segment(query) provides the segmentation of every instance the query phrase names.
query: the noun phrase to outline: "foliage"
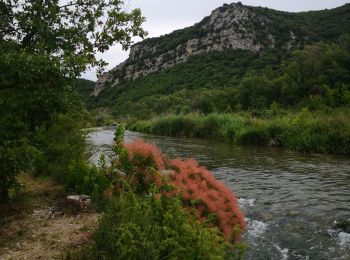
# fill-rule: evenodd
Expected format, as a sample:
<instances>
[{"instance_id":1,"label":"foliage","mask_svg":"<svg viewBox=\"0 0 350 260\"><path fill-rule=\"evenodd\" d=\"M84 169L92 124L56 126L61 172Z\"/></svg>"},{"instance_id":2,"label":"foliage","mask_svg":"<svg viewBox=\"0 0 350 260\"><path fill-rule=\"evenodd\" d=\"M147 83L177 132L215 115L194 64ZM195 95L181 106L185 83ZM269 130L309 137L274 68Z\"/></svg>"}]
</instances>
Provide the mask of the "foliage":
<instances>
[{"instance_id":1,"label":"foliage","mask_svg":"<svg viewBox=\"0 0 350 260\"><path fill-rule=\"evenodd\" d=\"M312 46L307 46L302 50L295 51L290 59L282 64L280 74L275 74L268 70L256 75L248 75L243 79L239 88L237 98L239 103L244 109L269 107L274 102L286 107L297 106L306 106L314 110L329 107L333 108L347 105L350 88L350 67L348 61L350 57L350 37L346 36L339 45L333 44L318 43Z\"/></svg>"},{"instance_id":2,"label":"foliage","mask_svg":"<svg viewBox=\"0 0 350 260\"><path fill-rule=\"evenodd\" d=\"M223 240L216 229L206 227L202 224L189 212L183 209L181 203L178 199L170 198L163 196L159 199L151 194L145 197L141 197L130 191L126 191L121 193L111 202L108 210L101 221L99 227L94 235L92 244L68 256L67 259L95 259L99 258L108 259L162 259L166 258L175 259L225 259L227 256L227 250L229 247ZM238 257L238 248L236 251Z\"/></svg>"},{"instance_id":3,"label":"foliage","mask_svg":"<svg viewBox=\"0 0 350 260\"><path fill-rule=\"evenodd\" d=\"M88 103L90 108L103 106L112 108L113 115L126 116L134 116L140 118L148 117L169 112L176 113L186 112L196 110L207 112L215 112L209 109L225 110L232 101L231 89L237 85L247 70L255 69L260 70L266 66L266 62L278 64L280 61L278 56L283 55L271 50L273 58L269 58L269 54L260 54L239 50L228 50L221 53L215 52L189 58L185 64L177 65L163 72L136 79L135 81L129 82L123 82L114 88L108 88L100 93L96 99L90 97ZM224 104L220 107L216 106L222 102L215 102L224 99Z\"/></svg>"},{"instance_id":4,"label":"foliage","mask_svg":"<svg viewBox=\"0 0 350 260\"><path fill-rule=\"evenodd\" d=\"M127 168L120 164L119 167L127 170L123 177L131 186L137 194L145 195L149 193L155 185L160 189L161 193L170 196L179 196L190 209L196 208L198 214L198 218L203 222L207 221L216 226L222 231L226 239L235 242L239 239L240 232L245 229L244 217L237 204L237 201L233 193L221 182L215 179L212 173L203 167L201 167L193 160L188 160L184 161L179 159L173 160L169 160L162 155L155 145L145 143L141 140L136 140L128 144L120 145L128 151ZM160 173L167 169L171 169L171 173L165 176ZM191 205L192 201L197 201L197 205ZM215 221L210 221L210 218L215 218ZM118 191L122 187L117 187Z\"/></svg>"},{"instance_id":5,"label":"foliage","mask_svg":"<svg viewBox=\"0 0 350 260\"><path fill-rule=\"evenodd\" d=\"M331 112L327 111L321 112L310 112L307 108L298 113L282 111L276 115L276 111L268 110L259 114L254 113L228 114L217 114L201 115L197 114L181 115L177 116L173 115L165 116L146 121L138 121L134 122L127 127L132 130L163 135L208 138L214 138L229 142L243 144L276 146L307 153L311 152L320 153L326 153L350 155L350 121L348 109L338 109Z\"/></svg>"},{"instance_id":6,"label":"foliage","mask_svg":"<svg viewBox=\"0 0 350 260\"><path fill-rule=\"evenodd\" d=\"M63 175L67 172L68 165L72 162L85 161L86 137L87 132L83 130L83 123L81 119L69 114L64 115L60 114L58 115L54 115L49 127L42 126L36 133L36 143L37 147L40 147L41 155L37 158L36 173L38 175L50 175L59 180L65 177Z\"/></svg>"},{"instance_id":7,"label":"foliage","mask_svg":"<svg viewBox=\"0 0 350 260\"><path fill-rule=\"evenodd\" d=\"M122 82L118 86L102 91L95 100L90 99L89 103L91 107L105 106L111 108L113 115L125 118L131 118L146 119L165 114L185 114L191 112L207 114L215 112L224 113L234 111L270 108L271 105L283 108L301 109L306 106L311 110L320 110L326 107L332 108L350 106L350 68L349 64L350 56L350 37L346 36L339 40L338 44L319 43L307 46L302 49L284 53L279 49L256 53L239 50L209 53L189 58L185 64L177 65L165 71L137 79L131 82Z\"/></svg>"},{"instance_id":8,"label":"foliage","mask_svg":"<svg viewBox=\"0 0 350 260\"><path fill-rule=\"evenodd\" d=\"M83 102L87 102L88 99L90 95L93 91L95 87L96 82L80 78L75 80L74 85L75 90L79 93L80 97L83 101Z\"/></svg>"},{"instance_id":9,"label":"foliage","mask_svg":"<svg viewBox=\"0 0 350 260\"><path fill-rule=\"evenodd\" d=\"M17 174L24 170L32 167L33 159L31 154L35 154L36 150L28 144L28 140L24 138L16 141L9 141L1 143L0 150L0 210L3 204L9 200L9 188L19 188L19 187L15 179L16 174Z\"/></svg>"},{"instance_id":10,"label":"foliage","mask_svg":"<svg viewBox=\"0 0 350 260\"><path fill-rule=\"evenodd\" d=\"M32 55L24 51L19 50L7 53L0 52L0 68L2 72L0 76L0 121L1 135L0 139L1 155L4 167L1 171L3 180L10 179L10 183L2 184L0 188L2 192L2 199L6 200L8 188L13 187L15 176L21 171L33 169L37 155L41 154L40 149L37 145L37 138L36 134L40 129L52 124L53 115L68 112L67 108L74 97L70 98L70 92L67 86L68 80L63 78L56 66L55 60L43 55ZM38 88L39 81L41 88Z\"/></svg>"},{"instance_id":11,"label":"foliage","mask_svg":"<svg viewBox=\"0 0 350 260\"><path fill-rule=\"evenodd\" d=\"M126 118L132 117L145 119L164 114L177 114L193 112L203 113L224 112L243 109L248 110L254 108L269 108L271 104L276 103L286 108L293 107L302 108L306 106L315 110L325 107L336 107L346 105L349 100L349 37L343 36L349 33L349 4L334 9L313 12L293 13L282 12L258 7L247 7L253 14L245 25L259 43L266 47L274 35L275 49L265 48L259 52L252 52L245 50L225 50L221 52L211 52L190 57L187 61L163 71L130 81L121 82L116 86L105 88L96 98L90 97L88 101L89 108L106 107L111 109L114 116ZM139 62L165 54L191 39L198 39L208 34L213 28L204 26L209 21L207 16L202 22L161 37L148 39L143 42L152 52L142 51ZM228 11L229 5L220 6L222 12ZM266 24L259 19L266 17Z\"/></svg>"},{"instance_id":12,"label":"foliage","mask_svg":"<svg viewBox=\"0 0 350 260\"><path fill-rule=\"evenodd\" d=\"M244 215L238 207L237 201L232 191L221 182L215 179L212 173L203 167L199 166L195 160L184 160L176 159L169 162L169 167L175 170L169 175L169 184L177 187L178 189L172 191L171 195L179 195L188 206L196 208L198 215L202 222L206 222L218 226L223 233L226 239L235 242L239 240L240 232L245 229L246 225L244 221Z\"/></svg>"},{"instance_id":13,"label":"foliage","mask_svg":"<svg viewBox=\"0 0 350 260\"><path fill-rule=\"evenodd\" d=\"M137 140L129 144L125 144L123 148L127 150L127 158L120 161L124 164L120 166L125 172L126 178L138 194L143 194L148 193L151 188L155 183L160 184L161 182L161 178L158 170L164 169L164 163L162 157L159 150L153 145L144 143L140 140ZM127 164L127 167L123 166L123 165Z\"/></svg>"},{"instance_id":14,"label":"foliage","mask_svg":"<svg viewBox=\"0 0 350 260\"><path fill-rule=\"evenodd\" d=\"M289 36L291 31L303 39L302 43L308 43L322 41L336 41L342 34L350 33L349 28L349 15L350 7L349 3L333 9L326 10L303 12L297 13L276 11L271 9L259 7L250 7L250 9L255 11L259 15L267 16L270 20L270 24L264 27L268 29L264 32L267 34L277 35L281 36L276 40L280 42Z\"/></svg>"},{"instance_id":15,"label":"foliage","mask_svg":"<svg viewBox=\"0 0 350 260\"><path fill-rule=\"evenodd\" d=\"M0 126L1 133L0 140L0 170L1 174L0 189L1 203L6 202L8 198L9 189L16 187L15 177L20 171L36 170L40 173L59 175L65 175L69 164L73 161L77 162L84 157L84 135L80 130L84 125L80 123L86 116L82 105L73 89L75 80L87 67L104 64L101 60L97 61L95 57L96 52L108 50L109 46L115 42L119 42L126 48L130 45L132 36L143 36L145 33L140 26L144 19L138 9L127 12L122 9L123 1L112 1L95 0L81 1L53 1L5 0L0 3Z\"/></svg>"},{"instance_id":16,"label":"foliage","mask_svg":"<svg viewBox=\"0 0 350 260\"><path fill-rule=\"evenodd\" d=\"M105 195L110 185L114 186L105 209L105 213L89 244L80 249L69 252L65 255L65 259L123 259L127 258L158 259L162 258L181 259L225 259L229 257L233 259L241 259L244 251L244 245L238 241L240 233L245 226L242 213L238 208L236 199L230 190L214 178L212 174L192 161L167 160L154 145L145 143L140 140L127 144L123 144L124 126L121 125L116 129L113 148L115 156L108 167L102 156L98 168L84 164L75 166L69 186L73 188L75 183L79 183L78 188L86 188L80 191L89 193L93 192ZM181 191L187 191L184 183L178 184L178 176L189 181L201 179L191 201L185 199ZM173 173L167 177L162 175L160 171L168 167L177 170L178 174ZM175 190L180 191L173 195ZM209 194L199 193L205 191ZM201 217L198 212L202 213Z\"/></svg>"},{"instance_id":17,"label":"foliage","mask_svg":"<svg viewBox=\"0 0 350 260\"><path fill-rule=\"evenodd\" d=\"M66 190L73 192L77 194L84 194L92 196L92 201L96 206L97 209L103 207L104 200L110 198L108 193L111 186L111 181L106 174L103 167L98 167L94 165L90 165L83 161L73 162L68 165L67 170L67 174L61 177L63 182L66 186Z\"/></svg>"},{"instance_id":18,"label":"foliage","mask_svg":"<svg viewBox=\"0 0 350 260\"><path fill-rule=\"evenodd\" d=\"M97 61L95 58L96 51L104 52L115 42L121 43L125 49L131 44L131 36L139 36L143 37L145 33L140 26L145 19L141 16L140 10L136 9L129 12L123 10L123 1L118 0L110 1L101 0L73 1L64 2L62 1L35 1L23 0L19 1L7 0L1 3L1 26L0 30L1 46L6 51L12 44L32 54L40 54L55 57L60 61L60 67L65 71L64 75L69 76L73 78L80 75L81 72L86 70L86 65L102 65L103 61Z\"/></svg>"}]
</instances>

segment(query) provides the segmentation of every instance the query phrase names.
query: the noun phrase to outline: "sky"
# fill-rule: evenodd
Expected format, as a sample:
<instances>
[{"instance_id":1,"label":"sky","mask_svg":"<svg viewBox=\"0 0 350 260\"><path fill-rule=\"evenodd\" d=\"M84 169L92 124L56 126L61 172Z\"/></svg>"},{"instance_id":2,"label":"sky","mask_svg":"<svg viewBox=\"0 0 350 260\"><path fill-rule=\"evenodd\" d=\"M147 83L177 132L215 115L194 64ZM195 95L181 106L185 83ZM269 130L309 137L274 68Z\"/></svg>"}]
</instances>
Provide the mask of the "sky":
<instances>
[{"instance_id":1,"label":"sky","mask_svg":"<svg viewBox=\"0 0 350 260\"><path fill-rule=\"evenodd\" d=\"M198 22L206 16L210 15L211 11L226 3L231 3L230 0L157 0L124 0L126 10L131 10L135 8L140 8L142 13L146 18L143 28L149 33L147 37L155 37L169 33L175 30L190 26ZM293 12L328 9L340 6L350 2L350 0L263 0L240 0L244 5L268 7L277 10ZM110 48L110 50L104 53L98 53L97 57L103 59L109 63L105 70L111 69L128 58L129 51L123 51L120 45L116 44ZM96 80L96 71L93 69L84 73L81 77L92 80ZM142 39L135 38L134 43Z\"/></svg>"}]
</instances>

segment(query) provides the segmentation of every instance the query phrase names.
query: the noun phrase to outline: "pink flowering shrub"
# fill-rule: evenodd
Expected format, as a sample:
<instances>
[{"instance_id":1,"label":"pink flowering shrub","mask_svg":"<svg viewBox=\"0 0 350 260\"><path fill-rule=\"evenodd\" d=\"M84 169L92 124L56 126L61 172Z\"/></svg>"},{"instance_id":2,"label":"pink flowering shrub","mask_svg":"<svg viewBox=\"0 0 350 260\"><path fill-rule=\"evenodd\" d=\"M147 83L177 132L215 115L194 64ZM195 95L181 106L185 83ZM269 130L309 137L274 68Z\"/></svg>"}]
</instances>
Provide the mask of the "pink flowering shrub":
<instances>
[{"instance_id":1,"label":"pink flowering shrub","mask_svg":"<svg viewBox=\"0 0 350 260\"><path fill-rule=\"evenodd\" d=\"M244 216L242 212L238 207L237 200L231 190L225 186L225 184L215 179L214 175L204 167L199 166L195 160L191 159L185 160L176 159L169 162L169 166L175 170L169 177L169 183L180 188L171 192L174 195L180 195L188 205L193 205L193 201L197 201L196 206L199 218L202 222L206 221L212 213L216 218L216 224L223 233L226 239L228 240L235 236L235 231L239 228L240 232L247 227L244 221ZM239 240L239 234L235 239Z\"/></svg>"},{"instance_id":2,"label":"pink flowering shrub","mask_svg":"<svg viewBox=\"0 0 350 260\"><path fill-rule=\"evenodd\" d=\"M128 150L129 158L134 164L138 164L142 163L147 166L152 167L158 170L160 170L164 169L164 161L160 151L155 145L143 142L143 141L138 139L130 143L124 144L124 147Z\"/></svg>"},{"instance_id":3,"label":"pink flowering shrub","mask_svg":"<svg viewBox=\"0 0 350 260\"><path fill-rule=\"evenodd\" d=\"M202 222L206 222L216 226L221 230L227 240L235 241L240 239L240 232L246 228L242 211L238 207L237 201L232 191L221 182L215 179L214 175L204 167L199 166L197 162L193 159L183 160L177 159L168 161L164 158L158 148L154 145L145 143L139 139L128 144L122 145L126 148L128 155L128 162L131 166L126 173L127 178L133 187L140 193L144 193L148 191L150 186L155 183L158 187L162 187L166 183L165 178L160 172L165 169L172 169L171 173L166 176L167 184L175 188L161 192L168 196L179 196L187 207L191 208L195 207L198 217Z\"/></svg>"},{"instance_id":4,"label":"pink flowering shrub","mask_svg":"<svg viewBox=\"0 0 350 260\"><path fill-rule=\"evenodd\" d=\"M161 186L162 182L161 173L160 175L159 171L164 169L164 161L160 151L155 145L146 143L141 140L136 140L132 142L127 144L122 144L127 151L128 155L128 159L127 164L130 165L123 168L128 170L126 170L126 177L130 184L135 187L138 193L144 193L148 191L151 185L155 183L156 185Z\"/></svg>"}]
</instances>

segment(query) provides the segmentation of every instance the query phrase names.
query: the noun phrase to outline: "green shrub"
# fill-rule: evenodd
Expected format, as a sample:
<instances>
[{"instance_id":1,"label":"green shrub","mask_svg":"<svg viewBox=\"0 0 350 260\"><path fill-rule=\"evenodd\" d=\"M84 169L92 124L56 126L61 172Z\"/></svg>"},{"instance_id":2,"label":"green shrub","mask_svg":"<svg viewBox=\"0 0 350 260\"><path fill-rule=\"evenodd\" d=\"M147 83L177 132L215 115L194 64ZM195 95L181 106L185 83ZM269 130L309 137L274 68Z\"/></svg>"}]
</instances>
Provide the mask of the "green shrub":
<instances>
[{"instance_id":1,"label":"green shrub","mask_svg":"<svg viewBox=\"0 0 350 260\"><path fill-rule=\"evenodd\" d=\"M41 156L38 161L37 164L36 174L43 175L54 176L57 180L62 181L65 177L68 170L68 166L72 162L85 161L86 157L85 155L86 149L86 132L82 131L83 124L80 118L76 118L73 114L60 114L53 116L52 121L49 127L43 127L38 131L36 139L37 139L37 145L42 152Z\"/></svg>"},{"instance_id":2,"label":"green shrub","mask_svg":"<svg viewBox=\"0 0 350 260\"><path fill-rule=\"evenodd\" d=\"M264 129L252 126L249 127L245 128L244 128L240 131L236 137L236 142L240 144L251 145L258 145L265 144L267 141L266 134Z\"/></svg>"},{"instance_id":3,"label":"green shrub","mask_svg":"<svg viewBox=\"0 0 350 260\"><path fill-rule=\"evenodd\" d=\"M11 141L0 142L0 210L3 203L4 204L7 203L10 198L9 191L10 193L10 189L16 189L19 187L15 177L22 171L34 168L33 167L33 162L39 151L33 147L29 145L28 140L24 138L21 139L16 141Z\"/></svg>"},{"instance_id":4,"label":"green shrub","mask_svg":"<svg viewBox=\"0 0 350 260\"><path fill-rule=\"evenodd\" d=\"M184 210L179 199L169 198L164 196L157 198L151 194L145 197L141 197L130 191L125 191L111 201L109 208L100 222L99 227L93 237L93 242L89 245L73 253L67 255L66 259L227 259L229 246L225 243L223 238L215 228L209 228L200 223L191 212ZM239 258L240 252L239 248L236 248L234 257Z\"/></svg>"},{"instance_id":5,"label":"green shrub","mask_svg":"<svg viewBox=\"0 0 350 260\"><path fill-rule=\"evenodd\" d=\"M105 173L102 169L97 167L93 165L89 165L89 164L83 161L72 162L68 167L68 171L65 177L64 182L67 190L75 193L80 194L92 195L96 199L100 199L103 193L110 185L110 181Z\"/></svg>"}]
</instances>

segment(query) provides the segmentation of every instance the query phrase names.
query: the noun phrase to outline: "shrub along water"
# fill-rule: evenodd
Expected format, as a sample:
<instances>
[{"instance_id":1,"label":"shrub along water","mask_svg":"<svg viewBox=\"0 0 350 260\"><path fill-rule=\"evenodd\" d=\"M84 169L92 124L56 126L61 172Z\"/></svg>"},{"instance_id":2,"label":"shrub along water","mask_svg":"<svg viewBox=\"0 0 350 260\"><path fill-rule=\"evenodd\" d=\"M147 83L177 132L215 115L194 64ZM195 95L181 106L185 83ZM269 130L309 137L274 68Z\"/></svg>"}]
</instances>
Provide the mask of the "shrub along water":
<instances>
[{"instance_id":1,"label":"shrub along water","mask_svg":"<svg viewBox=\"0 0 350 260\"><path fill-rule=\"evenodd\" d=\"M306 153L324 153L350 155L350 121L349 114L345 109L333 111L329 113L323 112L311 112L307 109L303 109L300 113L281 113L264 115L264 114L245 113L237 114L219 114L215 113L207 115L194 114L180 115L170 115L152 119L153 120L132 122L127 126L131 130L162 135L184 137L211 138L238 144L251 145L265 145L285 148Z\"/></svg>"},{"instance_id":2,"label":"shrub along water","mask_svg":"<svg viewBox=\"0 0 350 260\"><path fill-rule=\"evenodd\" d=\"M138 195L132 191L124 191L111 201L107 211L100 223L98 228L93 237L93 243L72 255L68 256L67 259L163 259L167 258L176 259L223 259L227 258L227 250L230 246L225 243L223 238L217 229L207 228L194 218L192 213L184 210L179 199L169 198L164 196L159 199L153 195L145 196Z\"/></svg>"},{"instance_id":3,"label":"shrub along water","mask_svg":"<svg viewBox=\"0 0 350 260\"><path fill-rule=\"evenodd\" d=\"M205 223L211 223L219 228L223 233L226 239L226 240L234 242L240 239L239 233L246 227L243 214L238 207L237 201L233 193L221 182L215 179L213 174L203 167L200 167L194 159L186 160L175 159L169 162L169 166L174 169L174 172L169 175L169 184L178 187L170 193L174 195L180 196L185 203L190 207L195 207L200 220Z\"/></svg>"},{"instance_id":4,"label":"shrub along water","mask_svg":"<svg viewBox=\"0 0 350 260\"><path fill-rule=\"evenodd\" d=\"M129 144L123 144L124 127L116 129L114 150L115 156L108 167L103 158L96 172L90 170L86 176L100 176L100 172L108 180L108 184L98 181L94 182L100 189L94 190L107 200L104 215L90 243L81 249L69 252L65 255L65 259L95 259L99 258L108 259L161 259L165 258L178 259L241 259L244 249L244 244L239 241L241 233L245 228L244 217L232 192L222 183L216 180L212 174L192 160L169 160L153 145L137 140ZM166 169L172 173L166 176L161 171ZM81 171L77 171L78 180Z\"/></svg>"}]
</instances>

